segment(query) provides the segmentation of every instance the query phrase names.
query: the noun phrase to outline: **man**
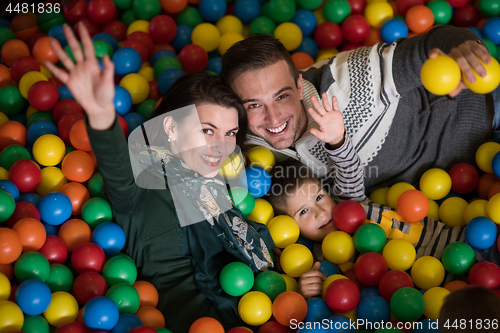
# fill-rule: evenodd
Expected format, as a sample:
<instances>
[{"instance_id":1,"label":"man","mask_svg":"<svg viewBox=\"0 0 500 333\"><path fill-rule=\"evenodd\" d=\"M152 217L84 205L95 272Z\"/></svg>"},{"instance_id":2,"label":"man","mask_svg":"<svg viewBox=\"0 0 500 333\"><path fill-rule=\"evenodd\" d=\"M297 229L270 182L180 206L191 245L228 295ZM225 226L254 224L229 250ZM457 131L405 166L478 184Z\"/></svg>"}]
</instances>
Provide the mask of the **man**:
<instances>
[{"instance_id":1,"label":"man","mask_svg":"<svg viewBox=\"0 0 500 333\"><path fill-rule=\"evenodd\" d=\"M220 76L241 98L247 111L250 133L247 143L263 145L282 155L298 159L313 169L325 180L334 179L334 166L326 156L326 149L309 130L318 126L312 118L311 97L325 92L330 100L335 96L342 114L347 137L351 137L364 169L364 179L367 192L404 180L416 186L423 172L432 167L447 169L457 162L474 162L475 149L491 137L493 118L493 100L490 95L479 95L467 90L463 82L448 96L436 96L426 91L421 83L420 70L426 59L445 53L454 58L469 81L476 82L472 68L483 77L486 72L477 57L490 64L489 52L480 39L468 29L440 25L423 35L396 41L392 45L382 44L339 53L334 57L320 62L300 73L296 70L287 50L271 36L259 35L248 38L233 45L223 57ZM339 119L330 126L339 127Z\"/></svg>"}]
</instances>

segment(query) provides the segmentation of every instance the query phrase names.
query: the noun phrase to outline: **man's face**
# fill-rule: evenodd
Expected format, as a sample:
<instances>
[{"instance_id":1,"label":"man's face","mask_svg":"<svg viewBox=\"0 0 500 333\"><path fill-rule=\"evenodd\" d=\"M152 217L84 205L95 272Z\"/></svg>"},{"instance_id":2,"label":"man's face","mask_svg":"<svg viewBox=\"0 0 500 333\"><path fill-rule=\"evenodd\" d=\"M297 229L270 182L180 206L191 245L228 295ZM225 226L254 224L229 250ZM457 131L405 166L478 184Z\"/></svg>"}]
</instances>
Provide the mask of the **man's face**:
<instances>
[{"instance_id":1,"label":"man's face","mask_svg":"<svg viewBox=\"0 0 500 333\"><path fill-rule=\"evenodd\" d=\"M302 76L300 75L296 85L286 62L282 60L274 64L259 70L245 72L236 78L231 87L242 100L248 115L249 130L263 139L276 149L281 149L293 146L296 140L303 134L307 127L307 117L302 103L303 91Z\"/></svg>"}]
</instances>

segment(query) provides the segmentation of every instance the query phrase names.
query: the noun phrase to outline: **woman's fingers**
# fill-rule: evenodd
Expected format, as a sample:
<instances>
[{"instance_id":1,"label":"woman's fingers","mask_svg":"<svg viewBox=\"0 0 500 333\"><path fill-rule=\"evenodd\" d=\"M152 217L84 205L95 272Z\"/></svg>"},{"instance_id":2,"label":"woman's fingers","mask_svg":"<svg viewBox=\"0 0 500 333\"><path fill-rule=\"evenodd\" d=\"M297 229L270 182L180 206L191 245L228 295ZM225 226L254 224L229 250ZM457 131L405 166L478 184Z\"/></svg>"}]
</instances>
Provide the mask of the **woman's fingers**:
<instances>
[{"instance_id":1,"label":"woman's fingers","mask_svg":"<svg viewBox=\"0 0 500 333\"><path fill-rule=\"evenodd\" d=\"M69 74L63 70L59 68L53 64L47 61L45 61L44 65L53 73L55 77L59 79L62 83L66 85L69 78Z\"/></svg>"},{"instance_id":2,"label":"woman's fingers","mask_svg":"<svg viewBox=\"0 0 500 333\"><path fill-rule=\"evenodd\" d=\"M82 51L80 46L73 32L70 27L66 24L64 25L63 26L63 31L65 35L66 39L71 50L74 58L77 63L82 62L84 59ZM66 54L64 51L65 56L73 62Z\"/></svg>"}]
</instances>

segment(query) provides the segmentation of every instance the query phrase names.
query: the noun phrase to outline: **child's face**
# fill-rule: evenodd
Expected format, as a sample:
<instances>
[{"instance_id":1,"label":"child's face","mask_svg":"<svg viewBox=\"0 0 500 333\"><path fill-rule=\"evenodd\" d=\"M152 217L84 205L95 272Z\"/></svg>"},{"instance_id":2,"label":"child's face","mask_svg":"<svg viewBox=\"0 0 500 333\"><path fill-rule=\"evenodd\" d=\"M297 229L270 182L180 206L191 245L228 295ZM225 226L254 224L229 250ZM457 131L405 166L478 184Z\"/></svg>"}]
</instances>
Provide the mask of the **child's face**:
<instances>
[{"instance_id":1,"label":"child's face","mask_svg":"<svg viewBox=\"0 0 500 333\"><path fill-rule=\"evenodd\" d=\"M301 235L309 239L320 242L331 232L338 230L333 222L332 216L334 208L336 205L328 194L318 183L312 182L307 182L297 189L294 194L288 197L287 202L287 213L296 220L300 229Z\"/></svg>"}]
</instances>

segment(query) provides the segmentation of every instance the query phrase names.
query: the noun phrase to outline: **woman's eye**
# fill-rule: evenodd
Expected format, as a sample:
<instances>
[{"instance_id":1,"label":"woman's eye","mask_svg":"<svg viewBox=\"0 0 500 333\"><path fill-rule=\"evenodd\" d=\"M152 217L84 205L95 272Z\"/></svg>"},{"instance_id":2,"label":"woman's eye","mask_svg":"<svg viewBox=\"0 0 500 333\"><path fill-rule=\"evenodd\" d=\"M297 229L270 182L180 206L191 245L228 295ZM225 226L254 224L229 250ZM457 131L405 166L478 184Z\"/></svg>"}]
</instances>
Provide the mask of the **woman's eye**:
<instances>
[{"instance_id":1,"label":"woman's eye","mask_svg":"<svg viewBox=\"0 0 500 333\"><path fill-rule=\"evenodd\" d=\"M204 134L213 134L212 130L210 129L204 129L202 130Z\"/></svg>"},{"instance_id":2,"label":"woman's eye","mask_svg":"<svg viewBox=\"0 0 500 333\"><path fill-rule=\"evenodd\" d=\"M236 132L230 132L226 133L226 135L232 137L236 135Z\"/></svg>"},{"instance_id":3,"label":"woman's eye","mask_svg":"<svg viewBox=\"0 0 500 333\"><path fill-rule=\"evenodd\" d=\"M308 209L304 209L300 211L299 216L301 216L306 213Z\"/></svg>"},{"instance_id":4,"label":"woman's eye","mask_svg":"<svg viewBox=\"0 0 500 333\"><path fill-rule=\"evenodd\" d=\"M317 202L322 199L322 197L325 195L321 194L317 196L319 197L316 198L316 202Z\"/></svg>"}]
</instances>

